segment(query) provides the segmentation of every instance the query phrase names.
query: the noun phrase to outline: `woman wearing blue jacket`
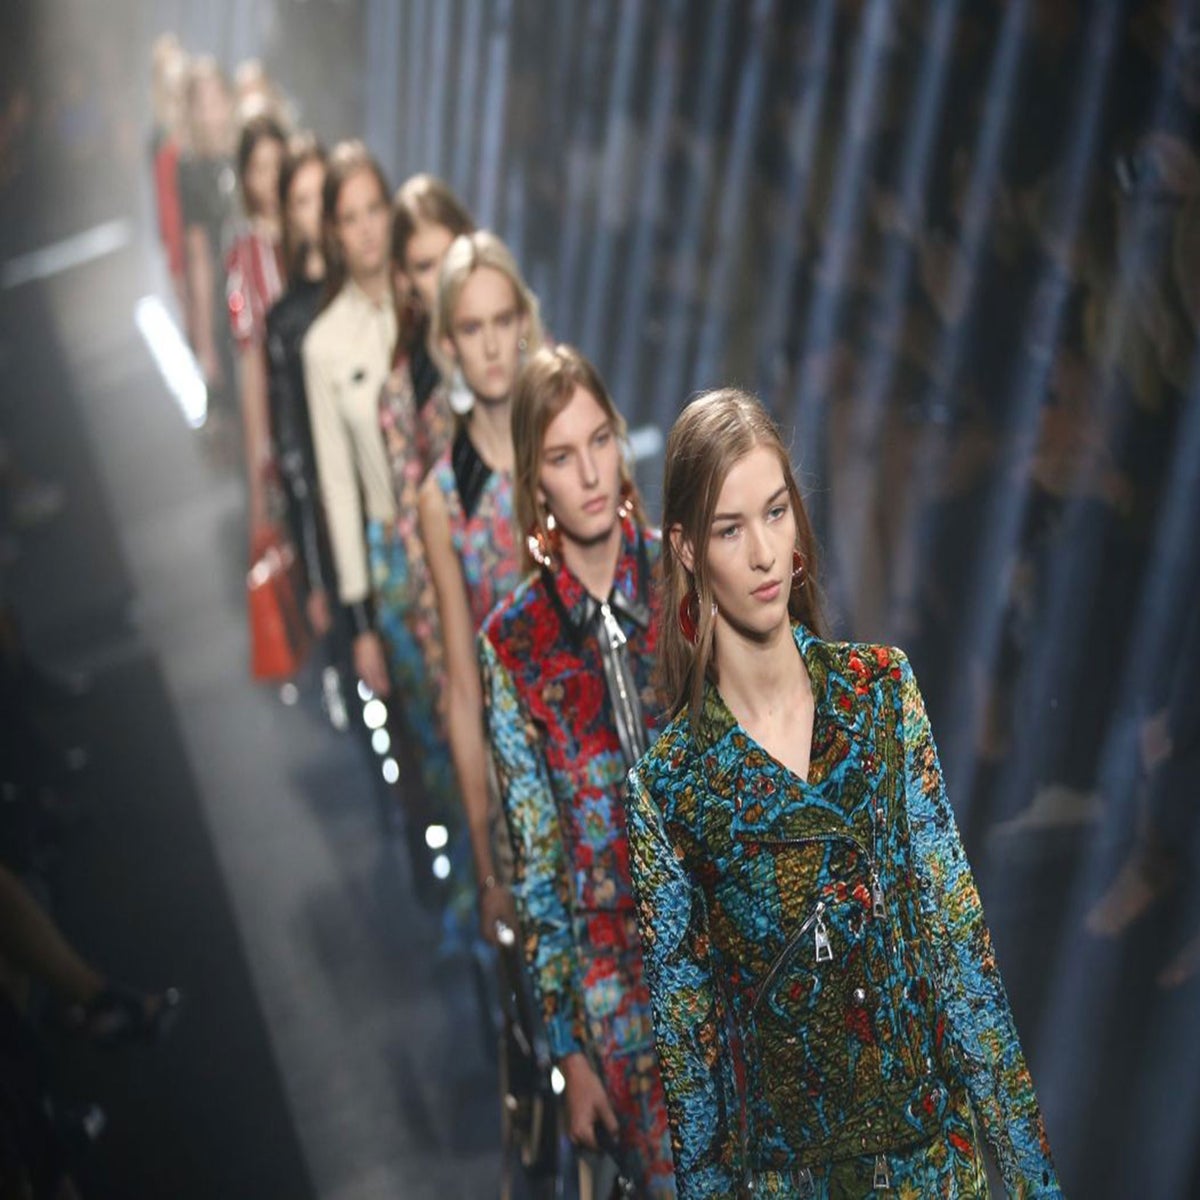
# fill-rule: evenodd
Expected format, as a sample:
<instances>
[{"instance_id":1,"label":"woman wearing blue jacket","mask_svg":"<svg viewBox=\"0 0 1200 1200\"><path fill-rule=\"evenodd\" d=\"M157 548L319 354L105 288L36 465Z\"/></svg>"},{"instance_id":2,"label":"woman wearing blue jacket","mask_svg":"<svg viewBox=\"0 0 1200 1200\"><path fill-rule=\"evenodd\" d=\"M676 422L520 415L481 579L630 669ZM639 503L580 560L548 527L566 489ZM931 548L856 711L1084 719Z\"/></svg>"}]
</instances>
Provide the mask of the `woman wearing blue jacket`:
<instances>
[{"instance_id":1,"label":"woman wearing blue jacket","mask_svg":"<svg viewBox=\"0 0 1200 1200\"><path fill-rule=\"evenodd\" d=\"M814 541L782 440L757 400L726 389L697 398L681 415L669 438L664 489L664 619L659 641L660 668L673 719L630 776L628 824L632 873L681 1198L765 1195L800 1197L971 1197L988 1195L980 1132L989 1140L1012 1197L1060 1197L1041 1114L1002 983L976 889L945 794L930 727L911 668L899 649L824 641L816 588Z\"/></svg>"}]
</instances>

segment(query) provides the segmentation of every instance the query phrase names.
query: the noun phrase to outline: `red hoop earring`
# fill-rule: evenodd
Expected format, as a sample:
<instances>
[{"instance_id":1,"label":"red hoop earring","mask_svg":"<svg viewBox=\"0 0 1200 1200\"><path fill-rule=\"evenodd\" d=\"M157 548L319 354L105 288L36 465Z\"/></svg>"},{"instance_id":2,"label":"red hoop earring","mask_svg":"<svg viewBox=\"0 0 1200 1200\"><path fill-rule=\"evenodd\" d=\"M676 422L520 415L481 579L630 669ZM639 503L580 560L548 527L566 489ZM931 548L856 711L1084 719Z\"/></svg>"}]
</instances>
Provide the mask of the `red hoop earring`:
<instances>
[{"instance_id":1,"label":"red hoop earring","mask_svg":"<svg viewBox=\"0 0 1200 1200\"><path fill-rule=\"evenodd\" d=\"M791 588L797 590L804 587L807 581L807 571L804 557L798 549L793 549L793 566Z\"/></svg>"},{"instance_id":2,"label":"red hoop earring","mask_svg":"<svg viewBox=\"0 0 1200 1200\"><path fill-rule=\"evenodd\" d=\"M699 619L699 598L695 590L690 590L681 600L678 612L678 618L681 631L686 640L693 646L697 645L699 633L698 627ZM711 604L711 615L715 617L718 611L715 599Z\"/></svg>"},{"instance_id":3,"label":"red hoop earring","mask_svg":"<svg viewBox=\"0 0 1200 1200\"><path fill-rule=\"evenodd\" d=\"M678 618L681 631L686 641L695 647L698 638L699 600L695 591L690 591L682 598L678 612Z\"/></svg>"}]
</instances>

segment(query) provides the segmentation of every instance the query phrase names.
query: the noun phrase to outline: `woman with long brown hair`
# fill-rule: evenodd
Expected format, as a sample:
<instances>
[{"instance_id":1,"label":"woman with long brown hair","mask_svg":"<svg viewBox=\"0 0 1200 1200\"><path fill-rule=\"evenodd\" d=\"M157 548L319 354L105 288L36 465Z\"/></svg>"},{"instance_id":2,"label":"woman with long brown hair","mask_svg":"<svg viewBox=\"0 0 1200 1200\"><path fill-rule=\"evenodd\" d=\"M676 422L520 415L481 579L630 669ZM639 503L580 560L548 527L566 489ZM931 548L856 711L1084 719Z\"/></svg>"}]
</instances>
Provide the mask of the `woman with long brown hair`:
<instances>
[{"instance_id":1,"label":"woman with long brown hair","mask_svg":"<svg viewBox=\"0 0 1200 1200\"><path fill-rule=\"evenodd\" d=\"M247 121L240 130L236 161L244 218L225 259L226 293L229 323L237 349L238 382L246 466L251 544L256 544L269 519L267 497L271 450L265 345L267 312L283 292L285 276L281 242L283 220L279 200L279 174L286 147L286 134L273 117L261 115Z\"/></svg>"},{"instance_id":2,"label":"woman with long brown hair","mask_svg":"<svg viewBox=\"0 0 1200 1200\"><path fill-rule=\"evenodd\" d=\"M282 215L282 255L287 278L286 292L269 311L266 320L270 430L274 456L283 486L292 536L304 568L307 590L306 611L311 628L318 637L324 637L333 625L328 597L334 583L323 519L320 511L312 435L304 384L301 345L320 308L325 285L325 265L321 239L322 193L326 168L326 153L311 133L292 136L279 173L279 204Z\"/></svg>"},{"instance_id":3,"label":"woman with long brown hair","mask_svg":"<svg viewBox=\"0 0 1200 1200\"><path fill-rule=\"evenodd\" d=\"M418 174L402 183L393 200L392 261L394 284L398 300L398 333L391 371L379 396L379 417L395 495L396 517L390 526L372 524L367 531L373 586L379 599L377 620L387 646L392 683L403 691L406 723L416 739L425 791L438 820L446 821L454 811L454 777L444 725L445 666L436 597L419 528L418 497L424 478L449 445L454 425L445 383L434 353L431 315L436 303L438 278L442 262L454 238L474 231L474 222L465 207L444 182L428 174Z\"/></svg>"},{"instance_id":4,"label":"woman with long brown hair","mask_svg":"<svg viewBox=\"0 0 1200 1200\"><path fill-rule=\"evenodd\" d=\"M365 529L369 522L390 528L397 509L378 418L378 396L390 369L397 329L390 265L390 190L380 165L357 141L338 144L329 157L322 202L327 303L303 339L304 380L320 487L331 542L339 597L352 631L353 664L360 679L379 697L390 693L386 653L376 628Z\"/></svg>"},{"instance_id":5,"label":"woman with long brown hair","mask_svg":"<svg viewBox=\"0 0 1200 1200\"><path fill-rule=\"evenodd\" d=\"M675 717L630 776L628 813L632 868L681 1195L695 1197L754 1192L796 1196L862 1196L879 1189L930 1198L988 1195L979 1128L987 1136L1012 1196L1060 1197L1043 1121L1003 987L976 888L947 802L928 719L908 659L893 647L824 641L814 540L785 447L773 423L754 397L728 389L706 394L686 407L668 438L664 491L665 567L662 678Z\"/></svg>"},{"instance_id":6,"label":"woman with long brown hair","mask_svg":"<svg viewBox=\"0 0 1200 1200\"><path fill-rule=\"evenodd\" d=\"M625 425L594 366L574 348L560 346L539 351L522 371L513 405L516 525L527 533L526 564L533 572L488 618L480 638L490 739L514 853L514 888L528 966L553 1058L564 1076L569 1136L578 1144L595 1150L601 1128L613 1138L638 1195L674 1196L665 1104L655 1052L631 885L622 798L625 778L662 722L662 707L652 684L659 604L654 581L661 540L648 526L624 457Z\"/></svg>"}]
</instances>

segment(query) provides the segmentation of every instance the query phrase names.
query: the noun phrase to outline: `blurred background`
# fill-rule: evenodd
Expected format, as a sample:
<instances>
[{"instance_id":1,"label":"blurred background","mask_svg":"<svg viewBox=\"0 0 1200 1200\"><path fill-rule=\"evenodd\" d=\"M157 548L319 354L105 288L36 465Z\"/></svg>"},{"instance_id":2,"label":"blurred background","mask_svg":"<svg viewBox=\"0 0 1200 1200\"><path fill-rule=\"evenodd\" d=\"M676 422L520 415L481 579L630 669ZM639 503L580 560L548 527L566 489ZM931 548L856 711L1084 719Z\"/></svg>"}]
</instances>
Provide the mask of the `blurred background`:
<instances>
[{"instance_id":1,"label":"blurred background","mask_svg":"<svg viewBox=\"0 0 1200 1200\"><path fill-rule=\"evenodd\" d=\"M437 955L438 925L390 812L390 785L359 735L333 730L308 679L288 692L251 683L246 666L244 484L213 456L147 330L148 311L180 321L154 212L151 47L166 32L228 70L258 58L294 120L327 141L362 136L395 183L419 169L440 174L515 251L553 333L595 360L639 437L639 479L656 507L663 434L693 391L732 382L760 393L790 436L823 546L822 576L841 636L901 644L914 662L1068 1196L1200 1196L1200 417L1200 8L1189 0L696 0L207 0L15 0L0 16L0 563L8 678L3 821L4 860L106 976L186 993L177 1028L163 1044L106 1050L48 1030L42 1049L65 1109L103 1108L106 1126L75 1169L83 1196L215 1197L493 1196L500 1162L496 1071L469 966Z\"/></svg>"}]
</instances>

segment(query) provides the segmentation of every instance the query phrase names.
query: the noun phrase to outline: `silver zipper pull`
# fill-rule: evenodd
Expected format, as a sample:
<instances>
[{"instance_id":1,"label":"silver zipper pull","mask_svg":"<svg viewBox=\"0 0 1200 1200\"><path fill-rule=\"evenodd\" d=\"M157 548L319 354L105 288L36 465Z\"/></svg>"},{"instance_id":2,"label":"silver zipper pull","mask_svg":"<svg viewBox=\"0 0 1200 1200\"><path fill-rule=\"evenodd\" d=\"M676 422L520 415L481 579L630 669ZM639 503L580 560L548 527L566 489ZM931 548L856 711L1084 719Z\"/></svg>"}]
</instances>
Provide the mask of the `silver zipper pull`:
<instances>
[{"instance_id":1,"label":"silver zipper pull","mask_svg":"<svg viewBox=\"0 0 1200 1200\"><path fill-rule=\"evenodd\" d=\"M875 1161L873 1188L877 1191L890 1190L892 1186L889 1167L885 1155L878 1154Z\"/></svg>"},{"instance_id":2,"label":"silver zipper pull","mask_svg":"<svg viewBox=\"0 0 1200 1200\"><path fill-rule=\"evenodd\" d=\"M608 603L606 601L601 604L601 614L611 647L615 650L625 645L627 640Z\"/></svg>"},{"instance_id":3,"label":"silver zipper pull","mask_svg":"<svg viewBox=\"0 0 1200 1200\"><path fill-rule=\"evenodd\" d=\"M873 872L871 878L872 911L875 918L882 918L886 916L885 893L877 872Z\"/></svg>"},{"instance_id":4,"label":"silver zipper pull","mask_svg":"<svg viewBox=\"0 0 1200 1200\"><path fill-rule=\"evenodd\" d=\"M815 1196L815 1184L811 1168L806 1166L799 1169L796 1174L796 1179L800 1197L810 1200Z\"/></svg>"},{"instance_id":5,"label":"silver zipper pull","mask_svg":"<svg viewBox=\"0 0 1200 1200\"><path fill-rule=\"evenodd\" d=\"M821 916L824 907L823 903L818 905L815 929L815 957L817 962L828 961L832 959L832 950L828 930Z\"/></svg>"}]
</instances>

